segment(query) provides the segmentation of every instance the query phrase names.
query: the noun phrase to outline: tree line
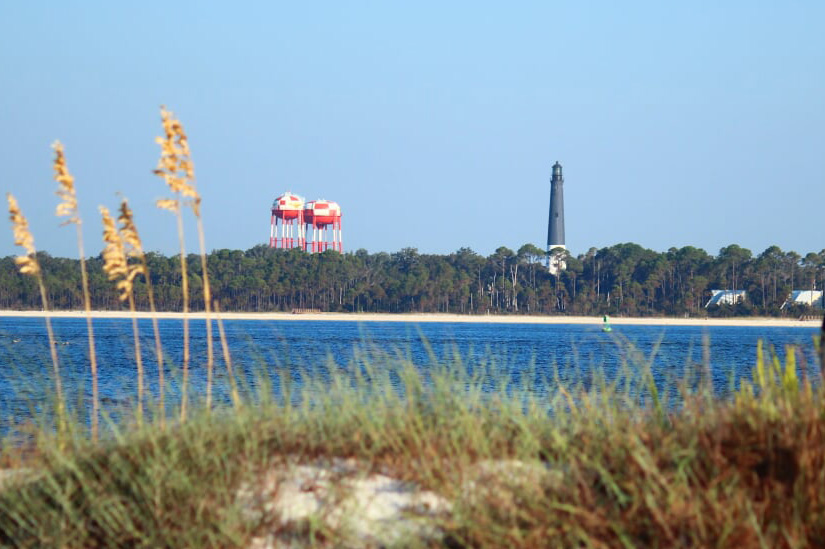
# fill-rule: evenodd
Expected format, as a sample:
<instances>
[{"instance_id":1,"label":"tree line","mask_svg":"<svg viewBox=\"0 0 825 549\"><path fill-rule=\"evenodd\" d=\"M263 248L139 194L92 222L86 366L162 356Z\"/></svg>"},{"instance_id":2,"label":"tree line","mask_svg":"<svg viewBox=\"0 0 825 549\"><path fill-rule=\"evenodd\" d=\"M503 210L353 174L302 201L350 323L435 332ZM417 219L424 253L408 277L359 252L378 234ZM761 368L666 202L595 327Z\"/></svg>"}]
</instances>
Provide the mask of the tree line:
<instances>
[{"instance_id":1,"label":"tree line","mask_svg":"<svg viewBox=\"0 0 825 549\"><path fill-rule=\"evenodd\" d=\"M825 285L825 250L804 256L772 246L757 255L735 244L722 248L716 256L690 246L659 253L633 243L622 243L573 256L565 252L567 268L556 277L545 268L546 252L529 243L515 251L502 246L486 258L465 247L447 255L423 254L410 247L394 253L358 251L342 254L330 251L312 255L299 250L278 250L259 245L247 250L215 250L207 256L212 294L223 310L261 312L307 309L353 312L438 312L468 314L544 314L654 316L757 315L796 315L813 313L803 305L781 309L792 289L822 289ZM74 310L83 308L79 260L54 257L39 251L51 309ZM183 302L179 258L150 252L146 257L158 310L181 311ZM18 274L13 257L0 258L0 309L40 309L39 292L33 279ZM124 307L102 269L101 256L87 259L93 309L116 310ZM191 309L202 307L202 270L198 255L187 257ZM746 290L748 298L740 304L705 308L711 289ZM139 310L149 310L145 279L135 281L136 303Z\"/></svg>"}]
</instances>

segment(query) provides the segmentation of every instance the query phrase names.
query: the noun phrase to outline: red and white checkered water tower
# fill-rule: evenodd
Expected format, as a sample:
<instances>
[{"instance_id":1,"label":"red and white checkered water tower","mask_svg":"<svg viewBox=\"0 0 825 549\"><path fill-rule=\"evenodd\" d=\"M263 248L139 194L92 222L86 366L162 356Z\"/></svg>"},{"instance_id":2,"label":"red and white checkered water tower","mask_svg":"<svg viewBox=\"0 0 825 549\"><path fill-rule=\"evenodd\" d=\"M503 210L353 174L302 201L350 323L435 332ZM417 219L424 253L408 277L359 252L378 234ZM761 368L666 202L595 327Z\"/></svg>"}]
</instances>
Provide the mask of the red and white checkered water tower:
<instances>
[{"instance_id":1,"label":"red and white checkered water tower","mask_svg":"<svg viewBox=\"0 0 825 549\"><path fill-rule=\"evenodd\" d=\"M306 245L304 212L305 202L303 198L291 192L287 191L274 201L271 211L270 247L283 249L294 248L304 249Z\"/></svg>"},{"instance_id":2,"label":"red and white checkered water tower","mask_svg":"<svg viewBox=\"0 0 825 549\"><path fill-rule=\"evenodd\" d=\"M320 199L307 202L304 207L303 218L307 228L305 234L309 235L309 228L312 227L312 237L306 240L305 249L312 252L322 252L331 249L339 252L343 252L341 229L341 207L335 202Z\"/></svg>"}]
</instances>

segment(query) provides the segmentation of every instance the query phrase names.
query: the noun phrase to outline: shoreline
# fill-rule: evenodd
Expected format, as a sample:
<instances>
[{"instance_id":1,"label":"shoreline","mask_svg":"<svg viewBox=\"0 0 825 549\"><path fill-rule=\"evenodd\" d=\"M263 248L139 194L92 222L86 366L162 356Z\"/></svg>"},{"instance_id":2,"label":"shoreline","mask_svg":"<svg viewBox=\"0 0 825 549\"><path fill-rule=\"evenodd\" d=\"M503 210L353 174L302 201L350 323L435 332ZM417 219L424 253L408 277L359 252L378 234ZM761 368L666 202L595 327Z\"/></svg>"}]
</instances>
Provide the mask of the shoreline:
<instances>
[{"instance_id":1,"label":"shoreline","mask_svg":"<svg viewBox=\"0 0 825 549\"><path fill-rule=\"evenodd\" d=\"M500 324L551 324L602 325L602 316L538 316L516 315L466 315L446 313L309 313L296 314L285 312L255 313L221 312L220 318L226 320L305 321L384 322L429 323L477 323ZM698 326L707 327L716 326L739 327L785 327L818 328L821 324L820 320L802 320L759 317L747 318L686 318L664 317L610 317L610 325L679 326ZM15 318L27 317L34 318L47 316L51 318L85 318L86 314L82 311L52 311L46 314L40 311L0 310L0 317ZM129 319L133 315L128 311L91 311L92 318ZM158 319L183 319L183 312L160 312L155 315ZM205 312L189 313L188 318L195 320L205 320ZM136 312L137 318L152 318L152 314L148 312Z\"/></svg>"}]
</instances>

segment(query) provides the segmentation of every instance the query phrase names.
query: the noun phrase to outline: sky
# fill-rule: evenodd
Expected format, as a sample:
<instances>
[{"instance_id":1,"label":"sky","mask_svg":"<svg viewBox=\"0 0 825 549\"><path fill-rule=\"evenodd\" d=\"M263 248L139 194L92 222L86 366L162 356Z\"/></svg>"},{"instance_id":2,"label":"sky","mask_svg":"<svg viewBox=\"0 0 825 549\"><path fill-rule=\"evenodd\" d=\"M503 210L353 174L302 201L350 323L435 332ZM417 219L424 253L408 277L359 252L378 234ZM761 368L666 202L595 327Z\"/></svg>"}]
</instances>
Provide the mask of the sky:
<instances>
[{"instance_id":1,"label":"sky","mask_svg":"<svg viewBox=\"0 0 825 549\"><path fill-rule=\"evenodd\" d=\"M77 257L75 230L58 225L51 145L58 138L65 146L69 169L76 179L87 256L102 250L99 204L116 209L119 192L130 200L146 249L173 255L179 249L174 217L153 204L170 193L152 172L158 160L159 106L163 103L179 117L189 136L206 230L206 249L245 249L268 242L272 200L285 191L339 202L342 208L344 249L393 252L411 246L423 253L449 253L466 246L486 256L500 246L546 245L551 165L557 160L563 165L567 246L574 255L626 241L659 251L690 245L715 253L732 242L758 253L772 245L805 254L825 247L825 1L564 2L315 2L144 2L0 2L0 191L14 193L29 220L37 248L62 257ZM10 228L0 240L0 257L17 253ZM198 249L192 220L186 226L188 252Z\"/></svg>"}]
</instances>

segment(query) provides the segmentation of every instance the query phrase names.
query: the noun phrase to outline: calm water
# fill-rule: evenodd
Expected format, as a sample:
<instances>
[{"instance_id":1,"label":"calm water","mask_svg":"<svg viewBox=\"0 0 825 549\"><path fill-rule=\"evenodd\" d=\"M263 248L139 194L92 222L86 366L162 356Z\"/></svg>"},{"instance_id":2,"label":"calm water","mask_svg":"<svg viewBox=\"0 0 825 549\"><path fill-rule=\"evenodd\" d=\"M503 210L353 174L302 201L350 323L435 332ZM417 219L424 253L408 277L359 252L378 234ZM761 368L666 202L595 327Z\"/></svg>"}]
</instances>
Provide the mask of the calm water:
<instances>
[{"instance_id":1,"label":"calm water","mask_svg":"<svg viewBox=\"0 0 825 549\"><path fill-rule=\"evenodd\" d=\"M595 368L609 378L626 368L635 369L648 362L658 384L664 384L703 362L703 337L708 337L714 390L724 396L741 376L750 376L758 338L781 351L789 344L801 346L800 375L818 376L812 341L817 329L787 328L616 326L611 334L604 334L598 326L568 325L431 323L416 325L393 322L255 321L225 321L228 342L234 367L253 390L263 371L272 376L276 394L285 375L300 386L304 375L323 377L332 368L346 369L368 357L377 368L396 357L408 359L425 372L435 362L445 364L458 358L466 368L492 367L501 377L531 382L539 392L551 384L555 374L568 381L589 381ZM20 420L49 402L54 386L44 319L0 317L0 419ZM100 375L100 393L104 404L129 403L136 393L135 366L130 319L94 319L94 328ZM89 405L91 388L85 319L53 319L65 392L76 406ZM161 320L160 324L171 400L177 394L182 356L182 320ZM203 394L206 381L206 347L205 322L190 321L192 357L190 378L193 394ZM139 321L148 391L157 394L157 368L150 320ZM216 399L226 399L227 378L215 327L216 347Z\"/></svg>"}]
</instances>

